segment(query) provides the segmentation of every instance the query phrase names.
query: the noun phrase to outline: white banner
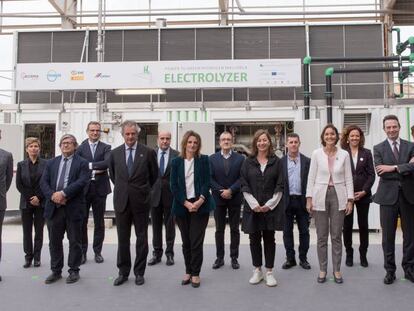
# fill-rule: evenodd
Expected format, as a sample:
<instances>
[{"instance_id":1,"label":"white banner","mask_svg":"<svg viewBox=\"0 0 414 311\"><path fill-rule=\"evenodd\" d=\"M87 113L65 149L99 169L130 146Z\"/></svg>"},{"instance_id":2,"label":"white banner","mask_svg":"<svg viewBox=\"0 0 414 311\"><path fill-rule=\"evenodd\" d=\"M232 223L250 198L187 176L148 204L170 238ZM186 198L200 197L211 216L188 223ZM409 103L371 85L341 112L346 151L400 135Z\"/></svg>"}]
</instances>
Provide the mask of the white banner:
<instances>
[{"instance_id":1,"label":"white banner","mask_svg":"<svg viewBox=\"0 0 414 311\"><path fill-rule=\"evenodd\" d=\"M252 87L301 87L301 59L256 59L254 60L213 60L179 61L139 62L67 63L43 63L17 64L15 79L16 79L15 90L20 91L78 90L116 89L141 88L147 89L156 88L168 89L201 88L229 88Z\"/></svg>"}]
</instances>

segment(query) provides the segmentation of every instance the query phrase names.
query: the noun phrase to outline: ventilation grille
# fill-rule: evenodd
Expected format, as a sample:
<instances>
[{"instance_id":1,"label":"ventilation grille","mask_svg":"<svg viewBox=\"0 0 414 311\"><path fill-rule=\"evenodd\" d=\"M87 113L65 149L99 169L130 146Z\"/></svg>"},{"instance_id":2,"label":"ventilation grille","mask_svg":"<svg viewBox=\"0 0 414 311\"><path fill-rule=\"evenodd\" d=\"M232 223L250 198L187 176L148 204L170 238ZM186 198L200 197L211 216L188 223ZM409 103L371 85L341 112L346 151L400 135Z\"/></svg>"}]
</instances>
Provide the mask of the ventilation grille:
<instances>
[{"instance_id":1,"label":"ventilation grille","mask_svg":"<svg viewBox=\"0 0 414 311\"><path fill-rule=\"evenodd\" d=\"M348 126L353 124L358 126L361 128L365 135L369 135L369 131L371 118L371 114L369 113L346 113L344 114L344 118L343 127L345 128Z\"/></svg>"}]
</instances>

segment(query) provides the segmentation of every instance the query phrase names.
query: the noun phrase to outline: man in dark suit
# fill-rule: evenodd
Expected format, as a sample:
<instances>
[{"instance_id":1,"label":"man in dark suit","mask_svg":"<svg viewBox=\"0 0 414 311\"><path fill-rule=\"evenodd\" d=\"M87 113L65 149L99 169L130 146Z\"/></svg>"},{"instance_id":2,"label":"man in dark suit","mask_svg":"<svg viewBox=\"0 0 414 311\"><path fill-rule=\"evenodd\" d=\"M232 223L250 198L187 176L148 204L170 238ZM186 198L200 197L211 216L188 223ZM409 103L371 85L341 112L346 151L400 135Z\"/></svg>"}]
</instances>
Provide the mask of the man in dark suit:
<instances>
[{"instance_id":1,"label":"man in dark suit","mask_svg":"<svg viewBox=\"0 0 414 311\"><path fill-rule=\"evenodd\" d=\"M68 134L64 134L60 140L60 145L62 155L48 161L40 182L41 189L45 197L45 208L44 215L47 221L49 233L49 247L51 259L51 267L52 273L46 278L45 283L50 284L60 280L64 261L63 244L63 240L65 232L69 241L69 253L68 257L69 275L66 280L68 284L77 282L79 279L79 268L81 261L82 254L81 243L81 227L85 211L85 205L84 190L88 182L89 177L88 162L80 156L74 153L78 145L75 136Z\"/></svg>"},{"instance_id":2,"label":"man in dark suit","mask_svg":"<svg viewBox=\"0 0 414 311\"><path fill-rule=\"evenodd\" d=\"M158 169L156 155L155 151L142 144L138 143L139 126L133 121L124 121L121 126L121 130L125 143L111 151L109 166L110 177L114 185L114 206L116 219L118 239L118 245L117 266L119 270L119 275L114 282L114 286L119 286L128 280L131 268L130 239L132 223L134 226L136 237L136 256L133 269L135 276L135 285L142 285L145 281L144 276L148 251L148 230L149 212L151 205L151 188L154 184L158 176Z\"/></svg>"},{"instance_id":3,"label":"man in dark suit","mask_svg":"<svg viewBox=\"0 0 414 311\"><path fill-rule=\"evenodd\" d=\"M302 268L307 270L311 268L307 260L307 254L309 247L310 236L309 233L309 215L306 209L306 194L307 182L310 164L310 159L299 152L300 142L300 138L298 134L290 132L287 136L287 142L286 144L288 152L282 159L282 164L284 180L284 190L283 197L285 209L285 224L283 234L283 239L286 252L286 260L282 267L285 270L297 265L295 257L293 229L295 217L298 226L299 234L299 263Z\"/></svg>"},{"instance_id":4,"label":"man in dark suit","mask_svg":"<svg viewBox=\"0 0 414 311\"><path fill-rule=\"evenodd\" d=\"M90 121L86 131L88 135L88 139L84 140L77 150L76 153L85 159L89 162L90 179L87 186L86 197L86 209L85 216L82 227L82 259L81 264L85 263L87 259L88 239L88 230L87 228L90 208L92 207L94 223L94 232L93 247L95 262L102 263L104 259L101 254L105 233L105 227L104 218L107 195L112 192L107 171L111 146L100 141L101 129L101 124L96 121Z\"/></svg>"},{"instance_id":5,"label":"man in dark suit","mask_svg":"<svg viewBox=\"0 0 414 311\"><path fill-rule=\"evenodd\" d=\"M210 156L211 185L213 197L216 204L216 208L214 214L216 225L215 239L216 243L216 259L212 267L213 269L217 269L224 265L224 255L225 251L224 242L224 236L226 221L226 215L228 211L231 241L230 248L231 265L233 269L239 269L238 257L239 253L240 235L239 227L242 196L240 189L240 170L245 158L236 152L232 151L233 141L232 133L224 131L220 136L219 141L221 149L220 151Z\"/></svg>"},{"instance_id":6,"label":"man in dark suit","mask_svg":"<svg viewBox=\"0 0 414 311\"><path fill-rule=\"evenodd\" d=\"M384 284L392 284L395 279L396 264L395 263L395 238L398 216L400 216L403 235L403 253L402 266L405 273L405 278L414 282L414 174L414 163L409 163L414 155L414 144L402 139L399 137L400 125L398 118L394 115L386 115L383 120L383 128L387 136L387 139L374 147L374 161L377 173L380 177L378 188L374 198L374 202L380 205L380 218L382 230L382 244L384 256L384 267L386 271L386 275L384 279Z\"/></svg>"},{"instance_id":7,"label":"man in dark suit","mask_svg":"<svg viewBox=\"0 0 414 311\"><path fill-rule=\"evenodd\" d=\"M171 139L171 133L166 131L159 131L157 141L159 146L156 149L159 172L158 177L152 189L151 196L151 218L153 233L153 257L148 261L148 265L154 265L160 262L163 253L162 232L162 225L165 224L165 231L166 247L165 254L167 258L166 263L169 266L174 264L174 252L175 228L175 223L171 213L171 208L173 199L170 188L170 178L171 162L179 153L170 147Z\"/></svg>"},{"instance_id":8,"label":"man in dark suit","mask_svg":"<svg viewBox=\"0 0 414 311\"><path fill-rule=\"evenodd\" d=\"M13 175L13 158L11 153L0 148L0 260L1 262L2 244L2 227L6 208L7 208L6 194L10 187L12 181ZM0 131L0 140L1 138L1 129ZM0 281L2 280L0 275Z\"/></svg>"}]
</instances>

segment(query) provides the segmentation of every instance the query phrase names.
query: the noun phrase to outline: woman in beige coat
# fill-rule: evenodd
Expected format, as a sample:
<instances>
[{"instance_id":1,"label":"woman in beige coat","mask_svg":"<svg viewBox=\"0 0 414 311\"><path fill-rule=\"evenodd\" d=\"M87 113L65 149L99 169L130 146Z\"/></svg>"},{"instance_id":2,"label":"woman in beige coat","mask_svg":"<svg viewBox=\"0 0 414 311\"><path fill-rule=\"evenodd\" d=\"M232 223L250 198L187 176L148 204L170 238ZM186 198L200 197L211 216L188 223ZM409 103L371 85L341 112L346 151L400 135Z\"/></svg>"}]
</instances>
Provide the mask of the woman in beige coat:
<instances>
[{"instance_id":1,"label":"woman in beige coat","mask_svg":"<svg viewBox=\"0 0 414 311\"><path fill-rule=\"evenodd\" d=\"M326 281L328 254L327 256L328 244L328 236L331 235L333 272L335 282L339 284L344 282L340 271L342 252L342 232L344 217L352 212L354 195L353 186L353 181L349 153L337 147L336 145L339 139L338 131L334 125L328 123L323 130L321 136L321 143L323 147L316 150L312 154L306 194L307 200L307 210L314 216L317 235L317 249L320 271L317 280L320 284Z\"/></svg>"}]
</instances>

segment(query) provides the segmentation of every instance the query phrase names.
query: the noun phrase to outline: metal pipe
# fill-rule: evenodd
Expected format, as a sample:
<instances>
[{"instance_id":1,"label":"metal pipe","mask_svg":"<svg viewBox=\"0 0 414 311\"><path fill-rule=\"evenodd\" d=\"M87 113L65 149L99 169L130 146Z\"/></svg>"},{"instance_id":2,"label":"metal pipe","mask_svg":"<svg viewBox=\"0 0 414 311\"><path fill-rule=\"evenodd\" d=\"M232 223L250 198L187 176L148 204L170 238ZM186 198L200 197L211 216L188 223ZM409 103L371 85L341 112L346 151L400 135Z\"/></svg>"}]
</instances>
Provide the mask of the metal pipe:
<instances>
[{"instance_id":1,"label":"metal pipe","mask_svg":"<svg viewBox=\"0 0 414 311\"><path fill-rule=\"evenodd\" d=\"M304 96L304 116L305 120L309 120L310 118L310 103L311 93L309 90L309 67L310 65L304 61L303 66L303 72Z\"/></svg>"},{"instance_id":2,"label":"metal pipe","mask_svg":"<svg viewBox=\"0 0 414 311\"><path fill-rule=\"evenodd\" d=\"M351 62L379 62L396 61L400 60L400 56L396 55L398 56L390 56L368 57L312 57L311 59L312 63L319 62ZM405 61L409 61L411 57L407 56L403 56L402 55L401 60Z\"/></svg>"}]
</instances>

